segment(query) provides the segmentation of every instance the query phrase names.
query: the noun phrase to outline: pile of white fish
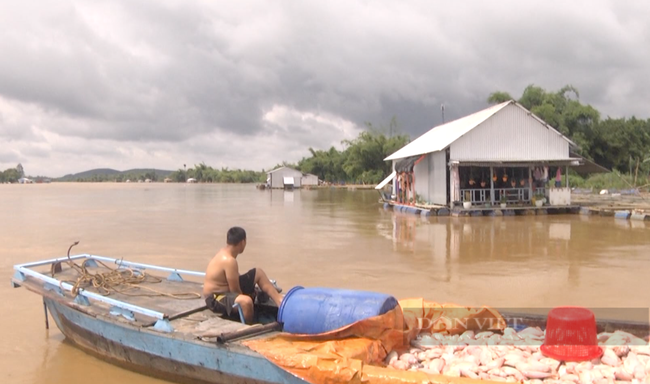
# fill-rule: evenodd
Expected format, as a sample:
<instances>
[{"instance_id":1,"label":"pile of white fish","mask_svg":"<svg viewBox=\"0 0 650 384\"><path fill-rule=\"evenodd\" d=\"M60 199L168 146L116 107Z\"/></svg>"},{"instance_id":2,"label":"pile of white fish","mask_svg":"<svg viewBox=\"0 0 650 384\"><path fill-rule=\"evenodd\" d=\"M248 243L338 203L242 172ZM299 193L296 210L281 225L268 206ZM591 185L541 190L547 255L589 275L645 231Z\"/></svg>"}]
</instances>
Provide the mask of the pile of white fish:
<instances>
[{"instance_id":1,"label":"pile of white fish","mask_svg":"<svg viewBox=\"0 0 650 384\"><path fill-rule=\"evenodd\" d=\"M519 332L507 327L503 333L484 332L476 333L468 331L461 335L447 336L439 334L422 334L411 343L412 349L400 355L395 351L390 352L386 358L386 365L392 369L419 371L431 374L441 374L453 377L461 377L508 382L523 382L533 384L613 384L617 382L629 382L635 384L650 384L650 347L646 341L626 332L620 331L598 334L598 342L604 352L600 358L582 362L562 362L541 354L540 347L544 340L544 332L538 328L527 328Z\"/></svg>"}]
</instances>

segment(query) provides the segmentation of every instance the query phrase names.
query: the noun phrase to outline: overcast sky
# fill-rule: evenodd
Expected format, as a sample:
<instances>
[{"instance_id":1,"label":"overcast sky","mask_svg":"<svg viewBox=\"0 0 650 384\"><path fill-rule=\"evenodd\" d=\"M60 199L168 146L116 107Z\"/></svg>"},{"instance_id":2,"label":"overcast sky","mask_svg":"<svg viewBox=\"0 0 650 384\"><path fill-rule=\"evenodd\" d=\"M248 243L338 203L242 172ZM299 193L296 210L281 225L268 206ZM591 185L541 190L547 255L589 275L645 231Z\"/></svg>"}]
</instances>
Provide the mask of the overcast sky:
<instances>
[{"instance_id":1,"label":"overcast sky","mask_svg":"<svg viewBox=\"0 0 650 384\"><path fill-rule=\"evenodd\" d=\"M518 97L531 82L551 91L570 83L580 91L581 102L591 104L606 116L650 118L650 2L645 0L514 1L244 1L92 0L68 1L2 0L0 10L0 170L22 163L27 174L58 176L100 167L124 170L137 167L176 169L204 162L210 166L262 170L284 161L294 162L308 155L308 148L325 149L357 136L366 122L385 127L395 115L402 132L414 138L441 123L440 105L444 103L446 121L486 108L488 94L499 89Z\"/></svg>"}]
</instances>

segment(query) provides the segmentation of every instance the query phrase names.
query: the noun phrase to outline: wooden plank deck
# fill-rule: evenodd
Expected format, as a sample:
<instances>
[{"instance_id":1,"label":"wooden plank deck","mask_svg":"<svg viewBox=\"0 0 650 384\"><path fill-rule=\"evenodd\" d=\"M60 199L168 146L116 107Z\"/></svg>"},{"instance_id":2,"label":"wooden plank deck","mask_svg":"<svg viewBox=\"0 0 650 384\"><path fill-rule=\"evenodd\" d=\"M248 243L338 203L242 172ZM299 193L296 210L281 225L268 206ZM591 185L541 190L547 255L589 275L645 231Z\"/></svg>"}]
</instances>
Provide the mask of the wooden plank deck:
<instances>
[{"instance_id":1,"label":"wooden plank deck","mask_svg":"<svg viewBox=\"0 0 650 384\"><path fill-rule=\"evenodd\" d=\"M143 282L122 292L111 292L107 297L144 308L163 313L171 319L170 323L174 330L173 337L190 340L198 339L209 342L216 342L216 336L222 333L237 331L251 327L240 322L227 320L205 308L205 301L201 296L203 284L191 281L169 281L165 272L155 271L149 272L145 270L145 273L156 279ZM87 306L71 303L74 308L95 317L107 317L120 323L147 328L152 327L158 319L134 312L135 321L127 319L123 317L110 314L111 306L106 303L96 301L91 299L91 305ZM62 265L62 271L55 274L54 278L73 284L79 278L80 274L65 262ZM42 290L43 283L29 276L23 285L32 290ZM194 293L198 297L191 299L179 299L159 294L173 294ZM99 265L98 267L87 267L88 272L94 274L111 272L108 268ZM50 266L43 266L37 271L50 277ZM84 289L91 292L100 293L97 288L85 285ZM67 291L66 296L71 302L73 296Z\"/></svg>"},{"instance_id":2,"label":"wooden plank deck","mask_svg":"<svg viewBox=\"0 0 650 384\"><path fill-rule=\"evenodd\" d=\"M150 280L130 286L124 286L119 288L122 292L111 291L108 297L155 311L164 313L169 316L201 307L205 305L205 300L201 297L202 291L202 285L196 282L188 281L173 281L167 280L167 276L157 271L145 271L146 276L151 276L154 280ZM78 272L69 267L68 263L63 263L61 272L55 274L54 278L74 284L79 277ZM110 273L110 269L100 266L87 268L89 273L93 274ZM86 290L102 295L102 291L92 286L82 286ZM165 295L183 295L187 297L196 297L191 299L174 298Z\"/></svg>"}]
</instances>

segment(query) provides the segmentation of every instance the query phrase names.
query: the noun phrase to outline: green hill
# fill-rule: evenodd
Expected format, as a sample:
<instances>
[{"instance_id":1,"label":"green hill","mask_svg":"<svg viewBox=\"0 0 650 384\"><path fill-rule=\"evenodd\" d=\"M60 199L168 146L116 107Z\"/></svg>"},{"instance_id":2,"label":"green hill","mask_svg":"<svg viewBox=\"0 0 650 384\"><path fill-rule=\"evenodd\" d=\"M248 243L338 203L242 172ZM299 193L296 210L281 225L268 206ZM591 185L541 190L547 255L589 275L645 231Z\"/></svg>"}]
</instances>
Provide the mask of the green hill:
<instances>
[{"instance_id":1,"label":"green hill","mask_svg":"<svg viewBox=\"0 0 650 384\"><path fill-rule=\"evenodd\" d=\"M103 168L99 169L94 169L74 174L69 174L55 180L58 181L68 181L75 180L79 178L84 178L91 177L94 175L115 175L121 172L113 169Z\"/></svg>"},{"instance_id":2,"label":"green hill","mask_svg":"<svg viewBox=\"0 0 650 384\"><path fill-rule=\"evenodd\" d=\"M74 181L100 182L107 181L119 182L129 180L133 181L143 179L150 179L153 181L161 181L173 171L156 169L149 169L145 168L141 169L133 169L122 171L106 168L100 168L81 172L74 174L69 174L54 180L59 182Z\"/></svg>"}]
</instances>

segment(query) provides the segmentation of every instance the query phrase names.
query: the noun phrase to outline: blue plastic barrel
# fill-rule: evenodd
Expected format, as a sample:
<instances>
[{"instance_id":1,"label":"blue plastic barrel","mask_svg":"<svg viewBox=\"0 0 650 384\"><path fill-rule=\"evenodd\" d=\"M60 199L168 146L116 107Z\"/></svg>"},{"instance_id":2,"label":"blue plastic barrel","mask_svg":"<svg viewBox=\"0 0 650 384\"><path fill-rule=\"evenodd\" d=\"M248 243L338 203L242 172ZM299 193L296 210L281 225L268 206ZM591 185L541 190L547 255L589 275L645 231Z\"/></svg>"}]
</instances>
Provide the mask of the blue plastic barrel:
<instances>
[{"instance_id":1,"label":"blue plastic barrel","mask_svg":"<svg viewBox=\"0 0 650 384\"><path fill-rule=\"evenodd\" d=\"M363 291L323 288L305 288L301 286L296 286L289 290L283 299L278 312L278 321L283 323L283 331L294 334L318 334L334 330L364 319L384 314L397 306L398 302L394 297L385 294Z\"/></svg>"},{"instance_id":2,"label":"blue plastic barrel","mask_svg":"<svg viewBox=\"0 0 650 384\"><path fill-rule=\"evenodd\" d=\"M628 211L616 211L615 214L615 218L618 219L627 219L630 217L631 213Z\"/></svg>"}]
</instances>

